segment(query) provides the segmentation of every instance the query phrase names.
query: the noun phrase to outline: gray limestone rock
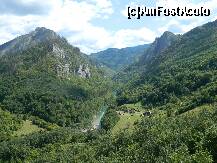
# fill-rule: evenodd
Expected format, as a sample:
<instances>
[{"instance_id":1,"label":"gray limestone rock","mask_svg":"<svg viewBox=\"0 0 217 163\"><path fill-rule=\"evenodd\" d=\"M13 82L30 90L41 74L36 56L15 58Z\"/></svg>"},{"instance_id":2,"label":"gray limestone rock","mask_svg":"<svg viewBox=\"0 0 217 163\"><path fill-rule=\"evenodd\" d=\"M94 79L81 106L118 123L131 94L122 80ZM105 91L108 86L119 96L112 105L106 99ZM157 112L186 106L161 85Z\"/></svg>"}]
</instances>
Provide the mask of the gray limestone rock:
<instances>
[{"instance_id":1,"label":"gray limestone rock","mask_svg":"<svg viewBox=\"0 0 217 163\"><path fill-rule=\"evenodd\" d=\"M65 64L63 65L59 64L56 66L56 70L57 76L62 77L67 77L65 78L69 77L70 73L70 64Z\"/></svg>"},{"instance_id":2,"label":"gray limestone rock","mask_svg":"<svg viewBox=\"0 0 217 163\"><path fill-rule=\"evenodd\" d=\"M87 64L85 67L84 65L80 65L80 66L77 72L80 77L85 78L90 78L91 76L90 70Z\"/></svg>"}]
</instances>

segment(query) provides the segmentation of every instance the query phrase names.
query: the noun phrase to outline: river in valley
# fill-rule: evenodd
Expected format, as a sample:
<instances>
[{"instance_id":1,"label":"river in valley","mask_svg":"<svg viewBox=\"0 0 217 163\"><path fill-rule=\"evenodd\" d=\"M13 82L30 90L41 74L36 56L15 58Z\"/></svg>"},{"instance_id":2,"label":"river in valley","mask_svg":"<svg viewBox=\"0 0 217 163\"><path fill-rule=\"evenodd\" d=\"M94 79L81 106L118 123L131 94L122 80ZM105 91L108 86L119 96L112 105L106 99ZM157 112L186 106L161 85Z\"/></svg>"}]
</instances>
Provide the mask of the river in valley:
<instances>
[{"instance_id":1,"label":"river in valley","mask_svg":"<svg viewBox=\"0 0 217 163\"><path fill-rule=\"evenodd\" d=\"M100 110L97 115L95 115L92 125L92 129L100 129L101 127L101 121L104 115L105 114L108 107L109 106L102 106Z\"/></svg>"},{"instance_id":2,"label":"river in valley","mask_svg":"<svg viewBox=\"0 0 217 163\"><path fill-rule=\"evenodd\" d=\"M100 129L101 127L101 121L106 112L108 108L108 107L109 106L105 105L103 106L102 106L100 110L97 114L96 116L95 114L92 124L92 129ZM113 91L112 95L113 93L113 97L114 95L116 98L117 91Z\"/></svg>"}]
</instances>

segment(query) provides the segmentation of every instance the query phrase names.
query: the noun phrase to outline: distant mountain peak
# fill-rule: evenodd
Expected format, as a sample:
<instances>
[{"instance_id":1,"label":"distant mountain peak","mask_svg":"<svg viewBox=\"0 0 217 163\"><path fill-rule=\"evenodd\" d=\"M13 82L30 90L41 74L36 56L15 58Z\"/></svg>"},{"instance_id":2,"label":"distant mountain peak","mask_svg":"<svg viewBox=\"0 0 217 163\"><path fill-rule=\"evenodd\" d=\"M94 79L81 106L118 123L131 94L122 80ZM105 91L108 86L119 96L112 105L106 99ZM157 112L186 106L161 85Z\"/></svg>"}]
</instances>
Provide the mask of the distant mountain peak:
<instances>
[{"instance_id":1,"label":"distant mountain peak","mask_svg":"<svg viewBox=\"0 0 217 163\"><path fill-rule=\"evenodd\" d=\"M51 30L44 27L37 27L36 29L28 34L20 36L0 46L0 56L5 54L9 52L12 53L16 53L16 52L25 50L27 48L32 47L40 43L47 42L51 42L55 40L63 40L63 38L58 35L58 34Z\"/></svg>"},{"instance_id":2,"label":"distant mountain peak","mask_svg":"<svg viewBox=\"0 0 217 163\"><path fill-rule=\"evenodd\" d=\"M168 36L175 35L175 34L169 31L165 31L162 36Z\"/></svg>"},{"instance_id":3,"label":"distant mountain peak","mask_svg":"<svg viewBox=\"0 0 217 163\"><path fill-rule=\"evenodd\" d=\"M156 38L155 41L156 42L164 40L166 40L177 37L178 36L173 33L169 31L165 31L161 36Z\"/></svg>"},{"instance_id":4,"label":"distant mountain peak","mask_svg":"<svg viewBox=\"0 0 217 163\"><path fill-rule=\"evenodd\" d=\"M35 31L53 31L44 27L36 27Z\"/></svg>"},{"instance_id":5,"label":"distant mountain peak","mask_svg":"<svg viewBox=\"0 0 217 163\"><path fill-rule=\"evenodd\" d=\"M50 37L52 39L56 38L60 38L60 36L52 30L48 29L44 27L38 27L35 29L36 30L31 33L37 36L38 35L39 36L43 36L41 35L45 36L45 35Z\"/></svg>"},{"instance_id":6,"label":"distant mountain peak","mask_svg":"<svg viewBox=\"0 0 217 163\"><path fill-rule=\"evenodd\" d=\"M179 35L175 35L175 34L169 31L165 31L161 36L156 38L154 42L145 50L144 54L140 57L138 62L132 65L135 66L136 64L136 67L142 67L149 62L154 58L156 57L162 52L166 49L179 38Z\"/></svg>"},{"instance_id":7,"label":"distant mountain peak","mask_svg":"<svg viewBox=\"0 0 217 163\"><path fill-rule=\"evenodd\" d=\"M34 31L28 34L27 34L30 38L31 36L33 40L37 40L42 42L45 41L60 39L62 38L57 34L57 33L52 30L48 29L44 27L37 27Z\"/></svg>"},{"instance_id":8,"label":"distant mountain peak","mask_svg":"<svg viewBox=\"0 0 217 163\"><path fill-rule=\"evenodd\" d=\"M119 49L115 48L110 48L106 50L91 54L90 57L96 62L106 66L111 69L116 71L131 64L136 60L137 60L139 56L140 56L144 53L145 49L149 47L149 44L143 44L145 45L140 45L133 47L128 47Z\"/></svg>"},{"instance_id":9,"label":"distant mountain peak","mask_svg":"<svg viewBox=\"0 0 217 163\"><path fill-rule=\"evenodd\" d=\"M150 50L149 48L150 51L148 53L148 58L152 57L150 56L155 56L159 53L163 51L165 49L171 45L171 43L175 41L176 39L177 41L178 36L173 33L169 31L165 31L159 38L155 38L157 39L152 43Z\"/></svg>"},{"instance_id":10,"label":"distant mountain peak","mask_svg":"<svg viewBox=\"0 0 217 163\"><path fill-rule=\"evenodd\" d=\"M28 65L31 69L34 64L43 64L47 62L44 67L51 72L56 73L57 76L61 78L69 78L75 76L79 76L83 78L89 78L92 73L92 69L94 65L90 61L86 55L80 52L80 49L69 44L66 39L60 36L53 31L44 27L38 27L33 31L27 34L18 37L0 46L0 62L2 58L7 58L13 56L14 59L16 59L16 65ZM17 67L11 67L8 72L15 72L17 69ZM10 64L10 59L6 61Z\"/></svg>"}]
</instances>

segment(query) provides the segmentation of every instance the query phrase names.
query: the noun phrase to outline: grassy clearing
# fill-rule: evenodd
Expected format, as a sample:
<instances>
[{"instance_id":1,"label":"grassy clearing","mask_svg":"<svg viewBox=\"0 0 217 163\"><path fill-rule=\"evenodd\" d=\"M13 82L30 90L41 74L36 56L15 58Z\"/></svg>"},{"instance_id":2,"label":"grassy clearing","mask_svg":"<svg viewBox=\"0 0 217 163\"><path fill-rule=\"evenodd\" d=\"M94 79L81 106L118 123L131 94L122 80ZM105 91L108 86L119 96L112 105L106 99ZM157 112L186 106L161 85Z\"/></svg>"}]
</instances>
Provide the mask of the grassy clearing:
<instances>
[{"instance_id":1,"label":"grassy clearing","mask_svg":"<svg viewBox=\"0 0 217 163\"><path fill-rule=\"evenodd\" d=\"M143 112L148 111L146 110L145 110L141 104L142 103L138 103L134 104L126 104L119 107L119 112L121 113L120 118L120 119L117 124L116 124L112 130L112 134L114 135L118 133L123 130L128 130L126 131L131 132L134 128L134 123L141 120L143 116L141 116ZM126 113L131 110L132 110L136 113Z\"/></svg>"},{"instance_id":2,"label":"grassy clearing","mask_svg":"<svg viewBox=\"0 0 217 163\"><path fill-rule=\"evenodd\" d=\"M135 104L126 104L119 107L120 112L119 110L118 112L120 117L120 119L117 124L116 124L112 130L112 134L114 135L118 133L123 130L126 130L130 132L134 129L134 123L141 120L143 118L142 114L147 111L151 111L152 113L152 118L166 117L167 116L165 111L156 109L157 110L150 110L146 108L142 108L144 107L140 104L142 103L137 103ZM134 110L136 112L134 113L128 113L126 112L130 110ZM124 112L125 110L125 114Z\"/></svg>"},{"instance_id":3,"label":"grassy clearing","mask_svg":"<svg viewBox=\"0 0 217 163\"><path fill-rule=\"evenodd\" d=\"M38 132L43 130L45 129L40 128L36 125L34 125L33 126L32 121L27 120L23 122L23 126L13 134L16 136L19 136L26 135L30 134L34 132Z\"/></svg>"},{"instance_id":4,"label":"grassy clearing","mask_svg":"<svg viewBox=\"0 0 217 163\"><path fill-rule=\"evenodd\" d=\"M143 115L141 118L141 114L146 111L149 111L145 109L141 110L143 109L141 107L137 107L140 105L130 104L126 104L128 105L124 105L124 107L130 110L131 109L137 108L138 111L138 109L141 111L130 114L128 113L123 113L123 111L117 111L121 113L120 118L120 119L117 124L116 124L112 130L112 134L114 135L124 130L126 130L130 132L134 129L134 124L136 121L140 121L143 117ZM179 116L187 116L191 117L196 115L202 112L202 111L213 112L214 112L215 108L216 108L217 104L213 104L213 105L206 104L206 105L201 106L184 113ZM156 119L161 118L166 118L167 116L167 112L164 110L154 109L156 110L151 110L152 114L152 118ZM173 116L175 116L174 113Z\"/></svg>"},{"instance_id":5,"label":"grassy clearing","mask_svg":"<svg viewBox=\"0 0 217 163\"><path fill-rule=\"evenodd\" d=\"M215 112L216 104L206 104L195 108L180 115L181 116L189 116L189 117L197 115L205 111L211 113Z\"/></svg>"},{"instance_id":6,"label":"grassy clearing","mask_svg":"<svg viewBox=\"0 0 217 163\"><path fill-rule=\"evenodd\" d=\"M125 113L123 114L125 115L120 115L120 119L117 124L116 124L112 130L112 134L115 134L120 132L121 131L126 129L127 130L130 132L132 131L134 127L134 123L139 120L141 120L142 116L141 118L141 113L138 112L133 114Z\"/></svg>"}]
</instances>

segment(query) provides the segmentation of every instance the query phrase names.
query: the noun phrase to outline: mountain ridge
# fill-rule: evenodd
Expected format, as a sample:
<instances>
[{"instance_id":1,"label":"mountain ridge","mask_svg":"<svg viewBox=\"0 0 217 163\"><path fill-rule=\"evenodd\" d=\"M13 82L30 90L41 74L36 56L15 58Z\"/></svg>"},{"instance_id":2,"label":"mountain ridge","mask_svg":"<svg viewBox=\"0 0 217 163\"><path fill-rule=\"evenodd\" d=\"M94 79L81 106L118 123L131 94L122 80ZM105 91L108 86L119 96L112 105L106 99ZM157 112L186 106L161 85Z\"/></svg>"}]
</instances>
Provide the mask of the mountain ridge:
<instances>
[{"instance_id":1,"label":"mountain ridge","mask_svg":"<svg viewBox=\"0 0 217 163\"><path fill-rule=\"evenodd\" d=\"M161 36L156 38L154 42L150 44L150 46L144 50L144 52L138 59L138 60L127 66L121 71L120 71L112 78L117 81L126 82L129 80L133 80L134 78L138 78L138 74L141 74L145 72L146 70L147 65L149 64L156 58L165 50L172 44L173 44L178 40L180 39L181 35L176 35L171 32L167 31L165 31Z\"/></svg>"},{"instance_id":2,"label":"mountain ridge","mask_svg":"<svg viewBox=\"0 0 217 163\"><path fill-rule=\"evenodd\" d=\"M122 94L122 98L127 97L132 100L137 96L144 104L152 101L147 92L140 93L144 87L148 86L148 88L154 90L150 92L152 92L153 98L157 98L156 102L150 102L154 105L164 105L170 101L173 96L180 98L180 96L189 96L196 92L199 94L205 90L208 85L208 83L212 83L212 81L215 77L215 63L214 65L217 42L217 21L214 21L195 28L179 37L179 39L167 48L157 55L154 59L147 63L145 65L140 73L138 71L134 71L136 78L130 78L131 83L126 84L125 88L126 92ZM183 111L193 109L189 105L179 109ZM126 81L130 79L127 76ZM215 85L213 85L213 89L215 90ZM130 69L127 71L131 71ZM210 93L210 97L212 96Z\"/></svg>"},{"instance_id":3,"label":"mountain ridge","mask_svg":"<svg viewBox=\"0 0 217 163\"><path fill-rule=\"evenodd\" d=\"M128 65L133 63L133 61L137 60L140 55L145 51L145 49L149 47L149 44L143 44L145 45L140 45L133 47L128 47L119 49L117 48L110 48L103 51L101 51L97 53L92 53L90 56L91 58L100 64L101 64L108 67L109 68L116 71Z\"/></svg>"},{"instance_id":4,"label":"mountain ridge","mask_svg":"<svg viewBox=\"0 0 217 163\"><path fill-rule=\"evenodd\" d=\"M217 162L217 78L217 22L212 22L196 28L176 38L170 42L171 33L166 32L163 41L155 41L149 51L150 55L147 59L145 53L140 63L136 63L123 71L127 74L125 82L120 82L112 88L113 82L102 76L93 75L89 78L84 78L77 76L71 76L69 80L58 76L51 70L56 63L67 64L71 57L71 65L75 67L87 63L79 51L64 42L50 42L46 44L40 44L15 54L3 55L0 60L0 162L132 162L193 162L210 163ZM100 113L100 117L104 114L99 130L88 130L96 117L96 113ZM26 121L28 129L38 127L32 134L23 130ZM6 64L9 68L18 62L14 73L8 73ZM100 71L93 63L90 70Z\"/></svg>"},{"instance_id":5,"label":"mountain ridge","mask_svg":"<svg viewBox=\"0 0 217 163\"><path fill-rule=\"evenodd\" d=\"M8 52L8 51L16 53L14 52L16 52L24 50L30 47L30 46L34 46L40 43L47 42L53 40L62 39L63 41L63 37L61 37L54 32L54 31L47 29L44 27L37 27L35 30L29 33L18 37L1 45L0 46L0 55L2 55Z\"/></svg>"},{"instance_id":6,"label":"mountain ridge","mask_svg":"<svg viewBox=\"0 0 217 163\"><path fill-rule=\"evenodd\" d=\"M108 90L108 79L103 76L104 72L89 60L86 54L81 53L79 48L74 47L68 43L66 39L61 37L51 30L44 28L36 28L36 30L25 35L17 38L1 46L0 54L3 53L0 57L0 77L2 84L0 81L0 90L5 90L0 93L0 103L2 103L3 109L15 114L23 114L30 118L30 116L34 116L48 123L54 123L60 126L89 127L94 114L100 109L99 105L103 102L100 96L107 96ZM14 82L7 82L8 86L5 88L6 82L10 80ZM97 83L98 88L95 87Z\"/></svg>"}]
</instances>

